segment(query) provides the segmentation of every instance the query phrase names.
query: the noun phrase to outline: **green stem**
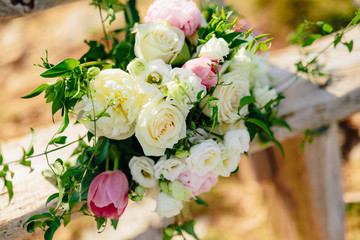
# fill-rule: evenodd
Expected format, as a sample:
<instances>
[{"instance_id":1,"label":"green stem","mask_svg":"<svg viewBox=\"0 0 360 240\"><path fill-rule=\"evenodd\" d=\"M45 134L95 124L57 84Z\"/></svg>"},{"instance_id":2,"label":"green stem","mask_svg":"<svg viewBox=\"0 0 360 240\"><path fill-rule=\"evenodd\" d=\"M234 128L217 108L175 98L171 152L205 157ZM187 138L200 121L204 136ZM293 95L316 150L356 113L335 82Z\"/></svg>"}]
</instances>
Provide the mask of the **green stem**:
<instances>
[{"instance_id":1,"label":"green stem","mask_svg":"<svg viewBox=\"0 0 360 240\"><path fill-rule=\"evenodd\" d=\"M106 44L106 45L108 49L110 48L110 44L109 44L107 32L105 27L103 18L101 8L101 0L96 1L98 2L98 6L100 18L101 20L102 28Z\"/></svg>"},{"instance_id":2,"label":"green stem","mask_svg":"<svg viewBox=\"0 0 360 240\"><path fill-rule=\"evenodd\" d=\"M114 165L113 169L114 171L119 169L119 164L120 156L118 155L116 155L114 161Z\"/></svg>"},{"instance_id":3,"label":"green stem","mask_svg":"<svg viewBox=\"0 0 360 240\"><path fill-rule=\"evenodd\" d=\"M109 64L108 62L104 61L90 61L92 62L88 62L80 64L81 67L85 67L98 65Z\"/></svg>"},{"instance_id":4,"label":"green stem","mask_svg":"<svg viewBox=\"0 0 360 240\"><path fill-rule=\"evenodd\" d=\"M105 171L109 171L109 156L106 157L105 167Z\"/></svg>"}]
</instances>

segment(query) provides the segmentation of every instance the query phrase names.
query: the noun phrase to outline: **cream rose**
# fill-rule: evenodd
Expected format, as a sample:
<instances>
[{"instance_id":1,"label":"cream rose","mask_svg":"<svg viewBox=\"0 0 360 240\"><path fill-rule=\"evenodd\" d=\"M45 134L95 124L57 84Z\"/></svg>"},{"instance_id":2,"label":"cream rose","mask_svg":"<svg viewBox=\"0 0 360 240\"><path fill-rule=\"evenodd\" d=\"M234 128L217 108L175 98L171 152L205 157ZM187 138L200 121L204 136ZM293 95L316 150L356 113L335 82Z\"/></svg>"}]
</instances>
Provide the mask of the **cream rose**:
<instances>
[{"instance_id":1,"label":"cream rose","mask_svg":"<svg viewBox=\"0 0 360 240\"><path fill-rule=\"evenodd\" d=\"M160 156L164 155L166 148L172 148L178 141L186 136L186 126L185 119L186 117L183 113L180 106L176 101L166 100L162 99L161 95L154 98L148 103L143 108L139 115L135 130L135 135L140 143L146 156Z\"/></svg>"},{"instance_id":2,"label":"cream rose","mask_svg":"<svg viewBox=\"0 0 360 240\"><path fill-rule=\"evenodd\" d=\"M241 157L241 156L240 152L232 149L225 145L221 144L220 146L221 150L221 159L216 167L213 172L215 176L219 176L228 177L230 176L231 172L235 171L240 161Z\"/></svg>"},{"instance_id":3,"label":"cream rose","mask_svg":"<svg viewBox=\"0 0 360 240\"><path fill-rule=\"evenodd\" d=\"M142 186L146 188L152 188L156 186L157 184L157 180L155 176L154 165L155 164L153 160L149 158L142 156L144 157L139 157L133 156L135 157L132 157L129 163L129 167L134 180L137 182Z\"/></svg>"},{"instance_id":4,"label":"cream rose","mask_svg":"<svg viewBox=\"0 0 360 240\"><path fill-rule=\"evenodd\" d=\"M85 95L79 103L75 107L74 111L77 115L77 120L85 120L89 114L93 120L101 111L106 110L107 116L100 117L96 122L96 135L118 140L127 138L134 134L135 124L144 101L144 95L140 93L138 88L133 79L129 74L119 69L108 69L100 72L90 83L93 90L91 97ZM90 132L95 133L94 121L83 121L84 125Z\"/></svg>"},{"instance_id":5,"label":"cream rose","mask_svg":"<svg viewBox=\"0 0 360 240\"><path fill-rule=\"evenodd\" d=\"M156 207L155 211L159 214L160 217L164 217L168 218L173 217L179 214L183 207L182 200L177 200L163 192L159 192L159 193L156 200Z\"/></svg>"},{"instance_id":6,"label":"cream rose","mask_svg":"<svg viewBox=\"0 0 360 240\"><path fill-rule=\"evenodd\" d=\"M177 56L181 50L184 44L185 37L183 31L182 31L176 27L171 26L171 24L165 21L160 20L147 24L140 24L136 26L134 32L136 32L135 43L135 55L139 58L149 61L157 59L162 59L166 63L171 63Z\"/></svg>"},{"instance_id":7,"label":"cream rose","mask_svg":"<svg viewBox=\"0 0 360 240\"><path fill-rule=\"evenodd\" d=\"M154 168L155 168L155 175L159 180L161 173L166 180L174 181L176 179L186 166L185 166L184 162L179 159L173 158L166 159L166 156L162 156L156 164Z\"/></svg>"},{"instance_id":8,"label":"cream rose","mask_svg":"<svg viewBox=\"0 0 360 240\"><path fill-rule=\"evenodd\" d=\"M206 57L214 61L223 61L224 57L228 55L230 51L228 44L223 38L216 38L214 35L210 40L201 47L199 56L202 57Z\"/></svg>"},{"instance_id":9,"label":"cream rose","mask_svg":"<svg viewBox=\"0 0 360 240\"><path fill-rule=\"evenodd\" d=\"M212 101L211 105L218 105L218 118L219 122L223 122L233 124L248 113L248 106L243 107L238 111L240 100L245 96L249 96L250 94L248 81L246 81L239 75L235 72L228 72L230 73L223 74L220 78L221 85L216 86L215 90L212 96L219 100ZM207 106L204 106L203 113L209 117L213 116L212 115L212 109Z\"/></svg>"},{"instance_id":10,"label":"cream rose","mask_svg":"<svg viewBox=\"0 0 360 240\"><path fill-rule=\"evenodd\" d=\"M198 144L193 146L190 150L190 156L186 159L187 167L189 170L201 176L203 176L214 169L218 164L221 158L221 153L219 145L213 140L212 139L208 139L203 141Z\"/></svg>"}]
</instances>

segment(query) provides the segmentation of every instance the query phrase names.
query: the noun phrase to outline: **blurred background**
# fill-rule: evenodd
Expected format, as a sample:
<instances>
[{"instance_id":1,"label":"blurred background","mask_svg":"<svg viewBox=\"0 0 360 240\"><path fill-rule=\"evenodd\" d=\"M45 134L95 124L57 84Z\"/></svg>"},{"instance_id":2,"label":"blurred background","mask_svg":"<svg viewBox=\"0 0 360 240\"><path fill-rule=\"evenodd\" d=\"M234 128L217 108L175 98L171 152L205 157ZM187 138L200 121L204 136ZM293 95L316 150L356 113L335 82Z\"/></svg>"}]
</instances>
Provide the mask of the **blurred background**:
<instances>
[{"instance_id":1,"label":"blurred background","mask_svg":"<svg viewBox=\"0 0 360 240\"><path fill-rule=\"evenodd\" d=\"M50 105L46 105L41 96L30 100L24 100L20 98L31 91L38 85L47 81L39 76L43 69L33 65L41 62L40 57L45 57L45 48L49 53L49 59L50 63L56 63L68 57L78 58L87 51L87 45L82 41L102 38L101 26L98 14L94 7L89 5L89 1L76 1L44 11L35 13L28 16L0 22L0 142L9 142L28 134L30 127L37 129L48 126L52 124ZM272 212L267 203L262 186L248 169L249 161L244 158L241 162L240 171L229 178L222 178L212 191L203 195L202 199L208 203L209 207L191 205L194 217L199 218L207 230L202 230L202 239L212 240L219 239L246 239L257 240L264 239L271 240L280 239L276 224L271 217ZM287 37L305 17L312 21L324 21L329 23L337 29L346 26L353 16L358 2L349 0L255 0L249 1L225 0L226 4L232 6L258 30L265 33L270 33L274 40L270 52L287 47ZM343 180L345 192L360 192L360 146L359 142L360 114L356 114L340 124L342 128L343 160ZM95 223L89 218L80 218L75 220L67 227L56 233L55 239L92 239L89 235L85 236L82 232L90 229L95 232ZM346 239L351 240L360 239L360 202L348 204L346 208ZM137 0L138 7L142 21L152 1ZM123 18L120 13L111 27L115 29L123 26ZM55 123L60 118L55 117Z\"/></svg>"}]
</instances>

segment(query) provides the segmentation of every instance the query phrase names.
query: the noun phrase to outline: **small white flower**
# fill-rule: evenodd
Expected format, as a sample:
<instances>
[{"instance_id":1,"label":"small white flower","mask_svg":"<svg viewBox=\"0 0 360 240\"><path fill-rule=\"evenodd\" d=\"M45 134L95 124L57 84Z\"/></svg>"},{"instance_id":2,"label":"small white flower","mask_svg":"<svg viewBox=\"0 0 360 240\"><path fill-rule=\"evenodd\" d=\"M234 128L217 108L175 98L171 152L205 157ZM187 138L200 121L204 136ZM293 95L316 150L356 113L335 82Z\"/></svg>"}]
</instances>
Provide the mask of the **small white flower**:
<instances>
[{"instance_id":1,"label":"small white flower","mask_svg":"<svg viewBox=\"0 0 360 240\"><path fill-rule=\"evenodd\" d=\"M232 149L225 145L221 144L220 149L221 147L221 159L216 167L213 172L217 176L229 177L231 173L231 172L235 171L238 166L239 162L240 162L241 156L240 152Z\"/></svg>"},{"instance_id":2,"label":"small white flower","mask_svg":"<svg viewBox=\"0 0 360 240\"><path fill-rule=\"evenodd\" d=\"M166 156L162 156L159 160L155 165L155 174L156 178L160 179L160 175L162 174L164 178L168 180L173 181L176 179L186 166L185 165L181 160L173 158L166 159Z\"/></svg>"},{"instance_id":3,"label":"small white flower","mask_svg":"<svg viewBox=\"0 0 360 240\"><path fill-rule=\"evenodd\" d=\"M217 143L213 140L212 139L208 139L203 141L196 145L191 148L190 151L191 155L186 159L187 166L189 170L201 176L205 176L208 172L213 170L218 164L221 158L221 153L220 148Z\"/></svg>"},{"instance_id":4,"label":"small white flower","mask_svg":"<svg viewBox=\"0 0 360 240\"><path fill-rule=\"evenodd\" d=\"M172 148L178 141L186 136L186 125L185 121L186 115L183 114L183 110L176 101L169 101L162 99L162 95L152 98L150 102L143 106L143 108L139 115L135 129L135 134L146 156L160 156L164 155L166 148Z\"/></svg>"},{"instance_id":5,"label":"small white flower","mask_svg":"<svg viewBox=\"0 0 360 240\"><path fill-rule=\"evenodd\" d=\"M214 61L223 61L225 56L229 55L230 50L227 42L222 38L216 38L213 34L213 37L206 43L201 47L199 56L204 57L206 57Z\"/></svg>"},{"instance_id":6,"label":"small white flower","mask_svg":"<svg viewBox=\"0 0 360 240\"><path fill-rule=\"evenodd\" d=\"M158 197L157 195L156 203L157 203L155 211L159 214L160 217L164 217L168 218L173 217L179 214L183 207L182 200L177 200L163 192L159 192Z\"/></svg>"},{"instance_id":7,"label":"small white flower","mask_svg":"<svg viewBox=\"0 0 360 240\"><path fill-rule=\"evenodd\" d=\"M179 102L180 104L190 109L194 106L190 103L197 101L197 96L200 91L203 91L203 97L206 93L206 87L201 84L201 79L193 73L190 69L180 68L174 68L171 72L171 80L165 83L167 87L167 95L169 99L173 99Z\"/></svg>"},{"instance_id":8,"label":"small white flower","mask_svg":"<svg viewBox=\"0 0 360 240\"><path fill-rule=\"evenodd\" d=\"M155 177L154 165L155 165L154 161L152 159L142 156L144 157L139 157L133 156L129 163L129 167L134 180L140 184L142 186L146 188L152 188L156 186L157 184L157 180Z\"/></svg>"},{"instance_id":9,"label":"small white flower","mask_svg":"<svg viewBox=\"0 0 360 240\"><path fill-rule=\"evenodd\" d=\"M269 89L269 86L265 86L263 87L255 88L253 92L255 99L256 99L257 107L261 108L265 106L266 104L272 100L275 100L277 97L277 93L275 89Z\"/></svg>"},{"instance_id":10,"label":"small white flower","mask_svg":"<svg viewBox=\"0 0 360 240\"><path fill-rule=\"evenodd\" d=\"M191 143L195 144L206 139L208 135L208 134L205 130L201 128L197 128L195 133L191 130L188 129L187 131L188 139Z\"/></svg>"},{"instance_id":11,"label":"small white flower","mask_svg":"<svg viewBox=\"0 0 360 240\"><path fill-rule=\"evenodd\" d=\"M158 59L162 59L166 63L170 63L175 60L175 59L181 50L184 44L185 37L184 32L177 28L172 26L171 24L166 21L159 20L148 24L139 24L135 27L134 32L136 32L135 41L135 45L134 50L137 57L149 61Z\"/></svg>"},{"instance_id":12,"label":"small white flower","mask_svg":"<svg viewBox=\"0 0 360 240\"><path fill-rule=\"evenodd\" d=\"M249 149L250 138L249 133L246 129L240 129L236 130L229 131L225 134L224 139L224 144L230 149L234 151L238 151L239 153L243 153L248 151Z\"/></svg>"}]
</instances>

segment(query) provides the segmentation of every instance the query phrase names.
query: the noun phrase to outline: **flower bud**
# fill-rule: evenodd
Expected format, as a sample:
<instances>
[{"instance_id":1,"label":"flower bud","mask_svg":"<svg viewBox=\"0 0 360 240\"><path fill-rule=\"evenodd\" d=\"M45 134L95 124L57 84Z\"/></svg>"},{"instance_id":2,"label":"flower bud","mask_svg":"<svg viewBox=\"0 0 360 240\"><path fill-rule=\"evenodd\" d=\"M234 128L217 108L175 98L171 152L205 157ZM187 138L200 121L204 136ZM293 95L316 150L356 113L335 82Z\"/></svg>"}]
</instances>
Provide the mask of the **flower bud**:
<instances>
[{"instance_id":1,"label":"flower bud","mask_svg":"<svg viewBox=\"0 0 360 240\"><path fill-rule=\"evenodd\" d=\"M133 75L137 76L145 72L148 68L148 64L146 60L142 59L135 59L129 63L127 67L127 70Z\"/></svg>"},{"instance_id":2,"label":"flower bud","mask_svg":"<svg viewBox=\"0 0 360 240\"><path fill-rule=\"evenodd\" d=\"M92 78L96 76L100 73L100 69L97 67L92 67L88 69L87 74L89 77L90 78Z\"/></svg>"}]
</instances>

